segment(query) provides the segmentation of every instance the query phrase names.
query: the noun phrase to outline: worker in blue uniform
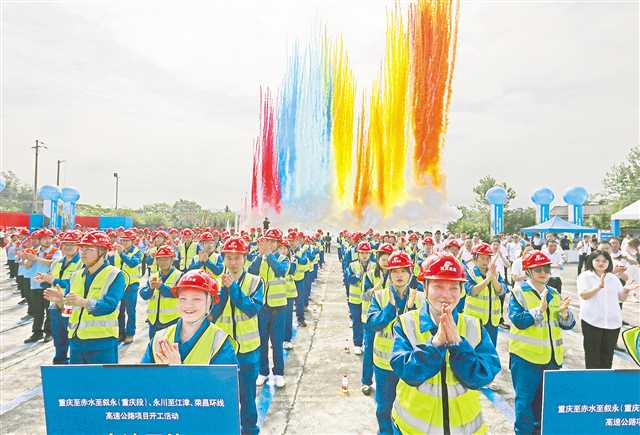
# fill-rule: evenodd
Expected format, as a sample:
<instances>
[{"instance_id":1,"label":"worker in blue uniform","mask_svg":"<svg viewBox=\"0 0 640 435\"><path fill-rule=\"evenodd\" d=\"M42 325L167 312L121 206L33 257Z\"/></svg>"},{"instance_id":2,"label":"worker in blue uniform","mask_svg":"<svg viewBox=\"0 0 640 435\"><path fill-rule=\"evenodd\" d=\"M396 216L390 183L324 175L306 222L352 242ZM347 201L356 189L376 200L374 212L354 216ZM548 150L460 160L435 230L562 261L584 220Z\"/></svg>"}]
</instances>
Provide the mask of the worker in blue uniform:
<instances>
[{"instance_id":1,"label":"worker in blue uniform","mask_svg":"<svg viewBox=\"0 0 640 435\"><path fill-rule=\"evenodd\" d=\"M208 315L212 306L219 302L218 289L218 283L208 274L200 269L187 272L181 277L173 291L178 301L178 311L180 315L178 322L162 330L158 331L149 344L141 362L146 363L200 365L237 365L236 350L237 344L227 333L208 320Z\"/></svg>"},{"instance_id":2,"label":"worker in blue uniform","mask_svg":"<svg viewBox=\"0 0 640 435\"><path fill-rule=\"evenodd\" d=\"M421 269L420 279L424 282L426 301L422 308L403 314L394 326L394 340L391 364L394 372L400 379L398 384L392 413L395 433L480 434L487 433L487 428L482 418L479 389L489 384L501 370L499 357L488 334L477 318L461 314L455 309L462 294L462 283L466 282L464 268L454 255L445 253L429 259Z\"/></svg>"},{"instance_id":3,"label":"worker in blue uniform","mask_svg":"<svg viewBox=\"0 0 640 435\"><path fill-rule=\"evenodd\" d=\"M577 322L569 308L571 300L568 296L563 297L553 288L547 285L551 271L551 258L546 254L536 249L525 254L522 265L528 280L514 286L509 304L509 316L511 323L509 345L511 375L515 391L515 422L514 429L516 434L539 434L541 430L541 417L543 378L544 371L561 369L564 358L564 348L561 330L571 330Z\"/></svg>"},{"instance_id":4,"label":"worker in blue uniform","mask_svg":"<svg viewBox=\"0 0 640 435\"><path fill-rule=\"evenodd\" d=\"M81 260L84 267L71 275L69 285L69 292L65 297L62 291L55 289L47 289L47 299L59 305L67 305L72 307L68 328L71 364L113 364L118 362L118 306L124 294L125 288L125 279L121 271L108 263L105 259L106 254L112 247L109 237L103 231L92 231L83 236L79 243Z\"/></svg>"},{"instance_id":5,"label":"worker in blue uniform","mask_svg":"<svg viewBox=\"0 0 640 435\"><path fill-rule=\"evenodd\" d=\"M113 265L123 271L127 280L127 286L120 307L118 319L119 327L119 339L125 344L132 344L136 330L136 307L141 275L142 252L134 245L136 235L133 229L123 230L118 242L114 247L115 251L113 261Z\"/></svg>"}]
</instances>

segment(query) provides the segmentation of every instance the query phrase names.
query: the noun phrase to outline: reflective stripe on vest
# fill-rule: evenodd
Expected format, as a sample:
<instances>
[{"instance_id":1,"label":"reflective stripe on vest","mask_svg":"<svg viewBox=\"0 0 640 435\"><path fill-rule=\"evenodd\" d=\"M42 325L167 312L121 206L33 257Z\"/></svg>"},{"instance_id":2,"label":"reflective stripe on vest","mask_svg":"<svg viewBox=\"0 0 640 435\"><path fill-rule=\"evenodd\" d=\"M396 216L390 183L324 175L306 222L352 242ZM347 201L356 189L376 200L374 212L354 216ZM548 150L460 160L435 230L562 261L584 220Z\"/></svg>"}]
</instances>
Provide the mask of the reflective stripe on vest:
<instances>
[{"instance_id":1,"label":"reflective stripe on vest","mask_svg":"<svg viewBox=\"0 0 640 435\"><path fill-rule=\"evenodd\" d=\"M50 272L55 279L70 279L73 273L82 267L82 262L79 260L74 262L68 263L62 272L62 264L64 257L53 261L52 265L51 263Z\"/></svg>"},{"instance_id":2,"label":"reflective stripe on vest","mask_svg":"<svg viewBox=\"0 0 640 435\"><path fill-rule=\"evenodd\" d=\"M546 364L551 361L552 351L558 365L562 364L564 355L563 342L558 321L558 312L561 300L557 292L549 290L552 295L552 299L548 304L551 322L546 312L542 313L544 319L541 325L534 324L525 329L519 329L512 323L509 333L509 352L514 354L534 364ZM539 306L540 300L535 291L523 291L519 286L515 286L512 291L512 295L525 311Z\"/></svg>"},{"instance_id":3,"label":"reflective stripe on vest","mask_svg":"<svg viewBox=\"0 0 640 435\"><path fill-rule=\"evenodd\" d=\"M392 417L395 423L403 433L443 433L444 427L442 386L443 380L440 371L417 387L413 387L400 380L397 386L395 399L392 411ZM458 380L450 366L448 350L445 355L448 416L450 434L481 434L486 433L487 429L483 422L481 411L480 395L479 391L467 388ZM431 331L420 331L420 318L421 310L414 310L401 316L400 320L403 331L414 348L427 343L431 338ZM470 316L458 315L457 329L460 336L465 338L474 349L480 343L482 331L479 319Z\"/></svg>"},{"instance_id":4,"label":"reflective stripe on vest","mask_svg":"<svg viewBox=\"0 0 640 435\"><path fill-rule=\"evenodd\" d=\"M263 279L265 288L266 302L267 306L274 308L288 305L287 304L287 296L286 279L283 277L276 277L275 273L266 260L263 257L259 271L259 276ZM282 257L278 259L281 261Z\"/></svg>"},{"instance_id":5,"label":"reflective stripe on vest","mask_svg":"<svg viewBox=\"0 0 640 435\"><path fill-rule=\"evenodd\" d=\"M393 320L381 330L375 332L373 351L373 361L376 367L391 371L390 358L391 360L393 345L393 327L398 317ZM374 297L382 310L390 303L390 288L385 288L375 292ZM425 302L425 293L416 291L415 301L412 307L405 306L405 312L421 308Z\"/></svg>"},{"instance_id":6,"label":"reflective stripe on vest","mask_svg":"<svg viewBox=\"0 0 640 435\"><path fill-rule=\"evenodd\" d=\"M466 294L465 299L464 313L477 318L481 320L483 325L490 323L494 326L498 326L501 316L501 305L499 297L493 288L493 284L489 283L476 295ZM475 274L473 270L468 269L469 274L477 285L484 280L481 276Z\"/></svg>"},{"instance_id":7,"label":"reflective stripe on vest","mask_svg":"<svg viewBox=\"0 0 640 435\"><path fill-rule=\"evenodd\" d=\"M350 268L353 274L361 276L359 283L354 285L349 283L349 293L348 302L354 304L362 304L362 297L364 281L364 275L366 271L358 259L350 264ZM369 262L367 262L367 269L369 265Z\"/></svg>"},{"instance_id":8,"label":"reflective stripe on vest","mask_svg":"<svg viewBox=\"0 0 640 435\"><path fill-rule=\"evenodd\" d=\"M374 292L373 290L378 283L382 283L384 280L384 276L381 271L380 276L376 276L374 268L366 272L366 276L367 276L374 287L366 291L364 289L364 283L363 281L362 306L362 312L361 319L364 325L367 323L368 317L368 312L370 307Z\"/></svg>"},{"instance_id":9,"label":"reflective stripe on vest","mask_svg":"<svg viewBox=\"0 0 640 435\"><path fill-rule=\"evenodd\" d=\"M162 296L160 288L154 290L147 306L147 319L151 325L155 325L158 323L164 325L170 323L180 317L177 309L178 299L175 297ZM175 286L181 273L176 269L174 269L162 284L166 285L171 288Z\"/></svg>"},{"instance_id":10,"label":"reflective stripe on vest","mask_svg":"<svg viewBox=\"0 0 640 435\"><path fill-rule=\"evenodd\" d=\"M179 266L181 270L185 270L189 268L190 265L189 260L196 256L197 250L197 243L192 241L187 249L185 249L185 244L184 242L179 245L179 256L180 254Z\"/></svg>"},{"instance_id":11,"label":"reflective stripe on vest","mask_svg":"<svg viewBox=\"0 0 640 435\"><path fill-rule=\"evenodd\" d=\"M128 266L125 262L123 262L119 254L116 252L114 256L114 266L118 268L124 272L128 278L127 286L136 283L140 283L141 271L141 263L133 267ZM139 251L135 246L130 255L135 255Z\"/></svg>"},{"instance_id":12,"label":"reflective stripe on vest","mask_svg":"<svg viewBox=\"0 0 640 435\"><path fill-rule=\"evenodd\" d=\"M285 275L287 294L287 299L296 298L298 294L297 288L295 284L294 275L289 272ZM296 264L296 272L298 266L296 258L292 258L289 267L289 271L291 270L292 264Z\"/></svg>"},{"instance_id":13,"label":"reflective stripe on vest","mask_svg":"<svg viewBox=\"0 0 640 435\"><path fill-rule=\"evenodd\" d=\"M92 339L113 337L117 338L119 333L118 326L118 319L119 311L116 307L113 312L100 316L93 316L86 308L74 307L69 320L68 331L69 338ZM107 265L95 276L86 295L86 299L95 301L101 299L107 292L109 288L121 271L113 266ZM84 292L85 276L82 270L78 270L71 276L70 292L78 295L84 298Z\"/></svg>"},{"instance_id":14,"label":"reflective stripe on vest","mask_svg":"<svg viewBox=\"0 0 640 435\"><path fill-rule=\"evenodd\" d=\"M257 349L260 345L258 319L257 315L250 317L237 307L233 306L229 296L222 313L215 323L220 328L226 332L229 336L233 337L239 346L238 353L247 353ZM261 281L260 277L245 272L244 277L240 286L241 290L245 296L252 296L258 288Z\"/></svg>"},{"instance_id":15,"label":"reflective stripe on vest","mask_svg":"<svg viewBox=\"0 0 640 435\"><path fill-rule=\"evenodd\" d=\"M210 323L207 328L199 338L182 362L184 365L208 365L217 354L227 338L230 338L228 334L214 324ZM160 340L165 339L170 343L175 343L175 337L177 325L174 324L165 329L158 331L154 338L152 347L154 355L157 351L157 347ZM235 350L236 346L232 338L230 341Z\"/></svg>"},{"instance_id":16,"label":"reflective stripe on vest","mask_svg":"<svg viewBox=\"0 0 640 435\"><path fill-rule=\"evenodd\" d=\"M210 274L213 278L218 279L219 279L220 275L216 274L215 274L213 270L209 269L209 267L205 265L204 265L200 267L200 268ZM219 255L215 252L209 256L208 260L215 265L217 263ZM192 262L199 263L200 263L199 255L195 255L192 260Z\"/></svg>"}]
</instances>

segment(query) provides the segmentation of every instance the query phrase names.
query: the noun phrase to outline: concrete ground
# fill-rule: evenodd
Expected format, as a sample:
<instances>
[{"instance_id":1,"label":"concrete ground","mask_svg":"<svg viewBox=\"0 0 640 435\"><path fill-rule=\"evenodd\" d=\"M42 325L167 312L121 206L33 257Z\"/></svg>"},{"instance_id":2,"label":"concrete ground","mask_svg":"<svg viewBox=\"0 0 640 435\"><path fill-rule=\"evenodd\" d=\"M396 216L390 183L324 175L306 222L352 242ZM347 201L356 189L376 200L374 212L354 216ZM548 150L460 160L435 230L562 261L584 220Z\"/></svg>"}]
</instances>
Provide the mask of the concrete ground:
<instances>
[{"instance_id":1,"label":"concrete ground","mask_svg":"<svg viewBox=\"0 0 640 435\"><path fill-rule=\"evenodd\" d=\"M258 389L259 420L264 434L368 434L377 432L374 396L364 396L360 391L361 357L345 352L345 342L351 338L346 302L336 254L329 254L326 264L313 288L307 328L298 328L292 351L286 352L286 387L275 392L269 385ZM20 318L26 314L26 306L16 304L20 299L13 281L9 280L2 252L0 274L0 434L32 434L45 433L44 414L40 380L40 365L50 364L53 354L53 343L24 345L22 341L30 335L31 323L21 323ZM491 389L484 389L482 397L484 418L492 434L512 434L514 393L508 368L507 334L500 333L498 347L503 369L494 382ZM141 357L147 344L147 331L144 324L146 305L140 298L138 305L138 330L134 344L120 347L120 363L137 363ZM574 331L565 333L565 369L584 369L584 358L579 323ZM563 294L571 295L574 314L579 313L575 285L576 266L568 266L563 275L564 286ZM624 319L633 325L638 324L640 317L640 304L636 294L624 306ZM617 351L614 360L614 368L633 368L634 364L624 352ZM344 375L348 377L350 391L346 394L341 392L341 382Z\"/></svg>"}]
</instances>

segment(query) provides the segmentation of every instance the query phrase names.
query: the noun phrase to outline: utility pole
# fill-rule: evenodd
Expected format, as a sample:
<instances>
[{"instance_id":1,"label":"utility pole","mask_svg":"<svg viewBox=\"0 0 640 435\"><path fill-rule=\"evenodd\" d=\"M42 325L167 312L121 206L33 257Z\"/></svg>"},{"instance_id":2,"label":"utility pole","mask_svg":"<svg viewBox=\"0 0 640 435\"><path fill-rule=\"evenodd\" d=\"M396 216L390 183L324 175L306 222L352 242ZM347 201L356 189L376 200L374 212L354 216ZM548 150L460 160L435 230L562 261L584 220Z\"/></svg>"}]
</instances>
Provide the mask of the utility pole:
<instances>
[{"instance_id":1,"label":"utility pole","mask_svg":"<svg viewBox=\"0 0 640 435\"><path fill-rule=\"evenodd\" d=\"M31 148L35 149L35 163L34 178L33 204L32 206L34 214L37 212L37 203L38 181L38 166L39 150L42 148L47 149L42 140L35 139L35 146Z\"/></svg>"},{"instance_id":2,"label":"utility pole","mask_svg":"<svg viewBox=\"0 0 640 435\"><path fill-rule=\"evenodd\" d=\"M60 184L60 168L62 163L67 162L64 160L57 160L57 173L56 184L59 188Z\"/></svg>"},{"instance_id":3,"label":"utility pole","mask_svg":"<svg viewBox=\"0 0 640 435\"><path fill-rule=\"evenodd\" d=\"M117 172L114 172L113 175L115 179L115 210L117 210L118 206L118 194L119 180L119 176Z\"/></svg>"}]
</instances>

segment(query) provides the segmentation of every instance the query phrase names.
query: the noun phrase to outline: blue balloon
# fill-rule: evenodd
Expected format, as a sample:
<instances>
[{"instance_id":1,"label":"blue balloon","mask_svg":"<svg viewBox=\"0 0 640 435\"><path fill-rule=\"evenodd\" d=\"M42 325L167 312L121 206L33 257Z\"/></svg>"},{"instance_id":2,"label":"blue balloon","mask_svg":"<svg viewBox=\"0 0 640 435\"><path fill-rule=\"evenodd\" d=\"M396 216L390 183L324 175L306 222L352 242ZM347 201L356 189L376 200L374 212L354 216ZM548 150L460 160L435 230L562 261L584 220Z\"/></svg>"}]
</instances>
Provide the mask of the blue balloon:
<instances>
[{"instance_id":1,"label":"blue balloon","mask_svg":"<svg viewBox=\"0 0 640 435\"><path fill-rule=\"evenodd\" d=\"M4 177L0 177L0 192L2 192L6 187L6 179L5 181Z\"/></svg>"},{"instance_id":2,"label":"blue balloon","mask_svg":"<svg viewBox=\"0 0 640 435\"><path fill-rule=\"evenodd\" d=\"M76 203L79 200L80 196L79 192L74 188L72 187L65 187L63 188L62 189L62 198L64 202L72 203Z\"/></svg>"},{"instance_id":3,"label":"blue balloon","mask_svg":"<svg viewBox=\"0 0 640 435\"><path fill-rule=\"evenodd\" d=\"M60 189L56 186L48 185L44 185L39 188L38 195L39 199L55 201L61 197L61 193Z\"/></svg>"},{"instance_id":4,"label":"blue balloon","mask_svg":"<svg viewBox=\"0 0 640 435\"><path fill-rule=\"evenodd\" d=\"M570 205L575 205L579 206L584 204L588 197L587 190L580 186L575 186L566 189L563 194L563 198L564 202Z\"/></svg>"},{"instance_id":5,"label":"blue balloon","mask_svg":"<svg viewBox=\"0 0 640 435\"><path fill-rule=\"evenodd\" d=\"M507 191L503 187L499 186L495 186L486 191L485 198L490 204L495 205L499 204L503 205L507 202L508 196Z\"/></svg>"},{"instance_id":6,"label":"blue balloon","mask_svg":"<svg viewBox=\"0 0 640 435\"><path fill-rule=\"evenodd\" d=\"M545 187L537 190L532 194L531 199L534 204L539 205L548 205L552 203L555 198L554 192L550 189Z\"/></svg>"}]
</instances>

